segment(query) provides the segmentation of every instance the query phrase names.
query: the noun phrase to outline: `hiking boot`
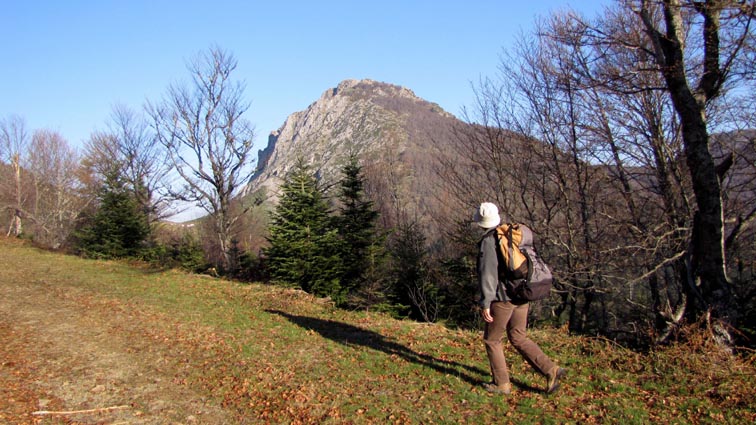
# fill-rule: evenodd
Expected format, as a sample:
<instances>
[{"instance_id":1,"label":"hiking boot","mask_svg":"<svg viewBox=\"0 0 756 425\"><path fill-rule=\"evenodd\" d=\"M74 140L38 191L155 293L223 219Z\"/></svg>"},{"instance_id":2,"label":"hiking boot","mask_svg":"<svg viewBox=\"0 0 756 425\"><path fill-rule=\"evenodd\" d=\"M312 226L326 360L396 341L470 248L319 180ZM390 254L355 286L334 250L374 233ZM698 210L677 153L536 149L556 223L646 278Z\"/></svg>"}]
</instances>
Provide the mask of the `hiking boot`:
<instances>
[{"instance_id":1,"label":"hiking boot","mask_svg":"<svg viewBox=\"0 0 756 425\"><path fill-rule=\"evenodd\" d=\"M484 385L485 390L490 393L499 394L509 395L511 392L511 383L507 383L499 385L492 383L488 383Z\"/></svg>"},{"instance_id":2,"label":"hiking boot","mask_svg":"<svg viewBox=\"0 0 756 425\"><path fill-rule=\"evenodd\" d=\"M560 385L559 380L565 376L567 372L566 369L556 366L547 373L547 393L551 394L555 392L559 389Z\"/></svg>"}]
</instances>

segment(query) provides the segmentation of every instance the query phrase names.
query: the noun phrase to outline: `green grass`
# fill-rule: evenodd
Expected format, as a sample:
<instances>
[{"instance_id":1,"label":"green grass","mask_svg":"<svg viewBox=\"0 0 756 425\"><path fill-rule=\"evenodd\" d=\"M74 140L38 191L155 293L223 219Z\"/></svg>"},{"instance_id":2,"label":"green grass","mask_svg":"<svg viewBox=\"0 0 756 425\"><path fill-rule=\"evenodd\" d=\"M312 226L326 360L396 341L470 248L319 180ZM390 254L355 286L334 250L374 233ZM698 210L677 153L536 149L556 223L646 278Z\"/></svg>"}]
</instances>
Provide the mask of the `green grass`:
<instances>
[{"instance_id":1,"label":"green grass","mask_svg":"<svg viewBox=\"0 0 756 425\"><path fill-rule=\"evenodd\" d=\"M565 329L531 329L530 337L569 372L558 394L543 394L545 379L533 371L507 343L506 353L515 387L512 395L505 397L486 394L479 385L490 380L480 331L451 330L444 327L396 320L379 313L344 311L300 291L258 284L243 284L170 270L155 271L119 262L86 260L37 250L21 243L3 239L0 246L0 278L63 287L66 294L117 310L137 311L142 319L156 328L146 337L176 345L188 367L182 382L244 417L284 423L605 423L755 423L756 415L754 358L732 357L709 345L705 339L658 349L649 353L637 353L603 340L569 335Z\"/></svg>"}]
</instances>

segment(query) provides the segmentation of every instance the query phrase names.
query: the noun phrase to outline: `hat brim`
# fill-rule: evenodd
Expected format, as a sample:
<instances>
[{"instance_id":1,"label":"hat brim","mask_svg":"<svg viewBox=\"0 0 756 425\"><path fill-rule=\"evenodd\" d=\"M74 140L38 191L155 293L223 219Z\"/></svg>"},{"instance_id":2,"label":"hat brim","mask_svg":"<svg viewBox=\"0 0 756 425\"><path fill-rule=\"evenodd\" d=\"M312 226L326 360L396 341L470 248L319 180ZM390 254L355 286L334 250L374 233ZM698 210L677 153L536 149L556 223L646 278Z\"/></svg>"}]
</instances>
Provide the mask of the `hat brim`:
<instances>
[{"instance_id":1,"label":"hat brim","mask_svg":"<svg viewBox=\"0 0 756 425\"><path fill-rule=\"evenodd\" d=\"M500 218L498 215L494 217L487 217L483 218L479 217L476 217L475 223L479 226L483 228L490 228L498 226L500 223Z\"/></svg>"}]
</instances>

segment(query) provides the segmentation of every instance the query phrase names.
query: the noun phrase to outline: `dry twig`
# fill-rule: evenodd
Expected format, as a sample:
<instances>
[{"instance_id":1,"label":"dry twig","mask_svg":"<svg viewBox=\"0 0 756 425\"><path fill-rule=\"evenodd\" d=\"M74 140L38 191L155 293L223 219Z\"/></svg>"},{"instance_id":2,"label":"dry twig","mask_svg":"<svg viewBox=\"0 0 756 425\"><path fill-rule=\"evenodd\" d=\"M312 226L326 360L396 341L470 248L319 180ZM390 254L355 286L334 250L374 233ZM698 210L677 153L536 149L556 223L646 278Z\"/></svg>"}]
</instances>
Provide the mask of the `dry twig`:
<instances>
[{"instance_id":1,"label":"dry twig","mask_svg":"<svg viewBox=\"0 0 756 425\"><path fill-rule=\"evenodd\" d=\"M32 412L32 415L40 416L47 415L65 415L76 414L95 413L108 411L115 410L126 409L131 407L128 405L123 405L119 406L116 406L101 408L81 410L63 411L38 411Z\"/></svg>"}]
</instances>

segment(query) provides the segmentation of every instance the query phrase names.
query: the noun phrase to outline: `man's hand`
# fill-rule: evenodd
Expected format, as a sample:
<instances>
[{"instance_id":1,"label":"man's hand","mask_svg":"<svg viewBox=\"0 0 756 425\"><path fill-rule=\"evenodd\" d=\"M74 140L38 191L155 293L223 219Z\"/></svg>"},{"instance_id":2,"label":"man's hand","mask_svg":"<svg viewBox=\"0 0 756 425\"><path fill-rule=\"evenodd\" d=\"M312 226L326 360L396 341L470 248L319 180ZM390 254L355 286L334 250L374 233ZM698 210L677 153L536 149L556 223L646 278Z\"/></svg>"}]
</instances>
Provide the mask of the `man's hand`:
<instances>
[{"instance_id":1,"label":"man's hand","mask_svg":"<svg viewBox=\"0 0 756 425\"><path fill-rule=\"evenodd\" d=\"M484 321L488 323L492 323L493 322L493 318L490 313L490 308L486 308L481 310L481 315Z\"/></svg>"}]
</instances>

